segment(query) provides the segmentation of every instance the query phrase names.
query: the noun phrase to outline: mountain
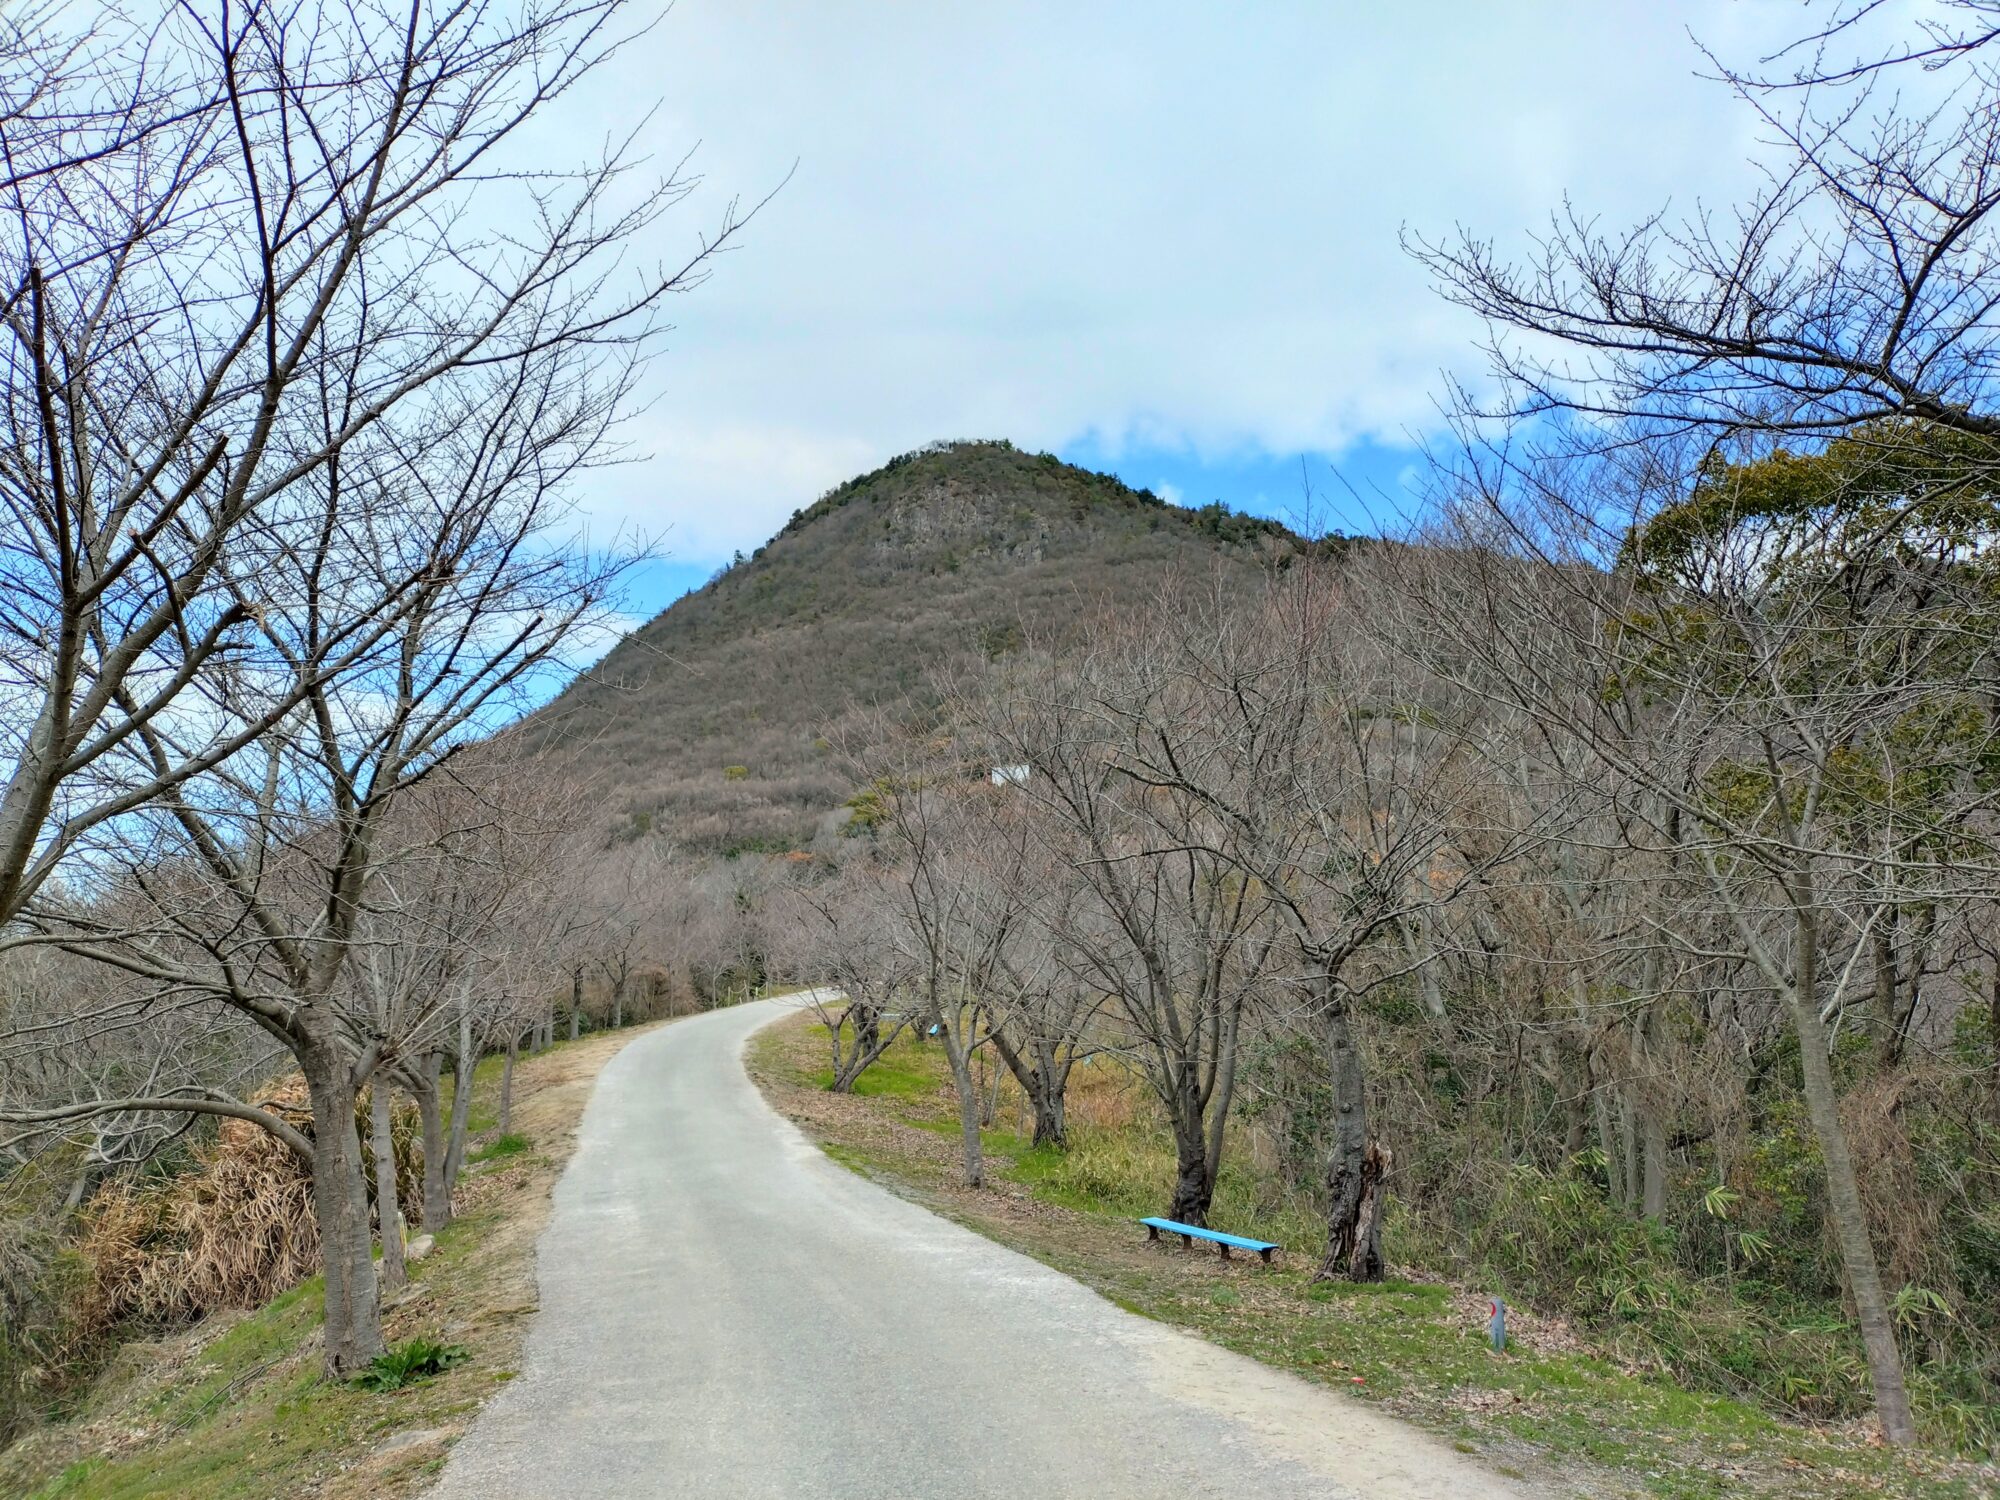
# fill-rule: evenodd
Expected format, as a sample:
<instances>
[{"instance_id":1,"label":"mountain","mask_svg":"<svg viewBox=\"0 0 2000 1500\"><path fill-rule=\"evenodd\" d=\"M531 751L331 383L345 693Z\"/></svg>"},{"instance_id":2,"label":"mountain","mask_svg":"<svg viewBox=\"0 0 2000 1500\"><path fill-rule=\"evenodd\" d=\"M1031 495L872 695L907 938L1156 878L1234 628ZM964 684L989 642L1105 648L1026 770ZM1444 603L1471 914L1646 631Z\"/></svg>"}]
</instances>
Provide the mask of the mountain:
<instances>
[{"instance_id":1,"label":"mountain","mask_svg":"<svg viewBox=\"0 0 2000 1500\"><path fill-rule=\"evenodd\" d=\"M854 790L829 757L826 734L854 711L920 696L933 669L976 653L992 657L1019 647L1026 627L1058 629L1087 610L1139 601L1173 569L1239 567L1248 574L1304 545L1286 526L1213 506L1188 511L1120 481L999 440L933 444L842 484L794 515L778 536L629 635L539 715L545 728L613 789L604 810L608 838L667 833L684 847L728 853L805 847Z\"/></svg>"}]
</instances>

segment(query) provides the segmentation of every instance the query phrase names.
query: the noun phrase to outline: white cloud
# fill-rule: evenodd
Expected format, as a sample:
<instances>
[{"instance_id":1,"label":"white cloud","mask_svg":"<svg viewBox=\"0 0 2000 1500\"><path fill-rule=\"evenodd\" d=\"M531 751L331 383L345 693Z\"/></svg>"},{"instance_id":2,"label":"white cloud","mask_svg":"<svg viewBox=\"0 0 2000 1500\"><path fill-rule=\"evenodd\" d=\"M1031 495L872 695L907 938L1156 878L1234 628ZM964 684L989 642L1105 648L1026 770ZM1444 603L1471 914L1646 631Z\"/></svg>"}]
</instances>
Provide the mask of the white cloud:
<instances>
[{"instance_id":1,"label":"white cloud","mask_svg":"<svg viewBox=\"0 0 2000 1500\"><path fill-rule=\"evenodd\" d=\"M1159 481L1152 486L1153 491L1162 499L1171 505L1180 506L1185 503L1182 490L1171 482Z\"/></svg>"},{"instance_id":2,"label":"white cloud","mask_svg":"<svg viewBox=\"0 0 2000 1500\"><path fill-rule=\"evenodd\" d=\"M1441 368L1476 375L1472 322L1440 302L1397 244L1400 229L1445 233L1460 222L1514 245L1568 195L1615 225L1662 206L1731 201L1749 184L1755 126L1716 86L1699 81L1689 29L1730 57L1754 57L1801 24L1796 9L1704 0L1681 7L1208 5L1162 3L884 6L877 0L682 0L564 120L576 142L626 128L641 100L666 100L645 140L666 161L698 139L706 187L647 251L665 259L733 194L755 197L799 161L797 174L707 286L674 308L680 326L651 380L659 397L632 435L652 460L605 478L592 495L597 514L662 529L675 555L700 561L753 545L826 486L934 437L1005 436L1035 448L1094 438L1107 453L1338 452L1346 443L1430 428Z\"/></svg>"}]
</instances>

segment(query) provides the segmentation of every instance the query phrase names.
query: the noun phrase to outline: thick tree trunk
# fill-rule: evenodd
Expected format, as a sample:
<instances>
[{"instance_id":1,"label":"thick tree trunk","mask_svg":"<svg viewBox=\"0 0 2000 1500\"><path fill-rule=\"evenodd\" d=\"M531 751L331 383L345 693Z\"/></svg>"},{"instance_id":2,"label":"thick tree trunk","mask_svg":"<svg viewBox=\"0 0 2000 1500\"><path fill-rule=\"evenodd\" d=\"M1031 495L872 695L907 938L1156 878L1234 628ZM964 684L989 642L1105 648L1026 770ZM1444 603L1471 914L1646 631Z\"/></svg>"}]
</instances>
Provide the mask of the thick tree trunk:
<instances>
[{"instance_id":1,"label":"thick tree trunk","mask_svg":"<svg viewBox=\"0 0 2000 1500\"><path fill-rule=\"evenodd\" d=\"M312 1108L314 1143L313 1198L324 1272L324 1356L330 1377L344 1381L361 1373L385 1350L361 1145L355 1119L356 1097L346 1057L334 1046L302 1048L300 1058Z\"/></svg>"},{"instance_id":2,"label":"thick tree trunk","mask_svg":"<svg viewBox=\"0 0 2000 1500\"><path fill-rule=\"evenodd\" d=\"M1565 1135L1563 1149L1563 1160L1567 1168L1583 1150L1589 1123L1589 1117L1586 1099L1590 1091L1587 1062L1578 1078L1572 1069L1565 1067L1560 1074L1565 1101Z\"/></svg>"},{"instance_id":3,"label":"thick tree trunk","mask_svg":"<svg viewBox=\"0 0 2000 1500\"><path fill-rule=\"evenodd\" d=\"M1067 1145L1065 1095L1069 1064L1059 1061L1057 1046L1039 1038L1033 1041L1034 1059L1032 1063L996 1029L993 1043L1008 1071L1013 1075L1033 1115L1032 1145L1062 1148Z\"/></svg>"},{"instance_id":4,"label":"thick tree trunk","mask_svg":"<svg viewBox=\"0 0 2000 1500\"><path fill-rule=\"evenodd\" d=\"M1025 1091L1034 1113L1033 1146L1067 1147L1066 1107L1067 1063L1058 1061L1054 1046L1037 1044L1038 1060L1031 1071L1034 1087Z\"/></svg>"},{"instance_id":5,"label":"thick tree trunk","mask_svg":"<svg viewBox=\"0 0 2000 1500\"><path fill-rule=\"evenodd\" d=\"M1209 1168L1209 1154L1198 1110L1189 1117L1187 1106L1175 1114L1177 1173L1173 1197L1167 1217L1182 1223L1205 1227L1212 1203L1215 1183Z\"/></svg>"},{"instance_id":6,"label":"thick tree trunk","mask_svg":"<svg viewBox=\"0 0 2000 1500\"><path fill-rule=\"evenodd\" d=\"M510 1030L503 1062L498 1119L498 1132L503 1136L511 1132L511 1116L513 1077L518 1048L518 1038Z\"/></svg>"},{"instance_id":7,"label":"thick tree trunk","mask_svg":"<svg viewBox=\"0 0 2000 1500\"><path fill-rule=\"evenodd\" d=\"M393 1139L392 1091L379 1071L370 1089L371 1144L377 1228L382 1251L379 1275L382 1287L393 1292L407 1283L402 1234L403 1218L400 1207Z\"/></svg>"},{"instance_id":8,"label":"thick tree trunk","mask_svg":"<svg viewBox=\"0 0 2000 1500\"><path fill-rule=\"evenodd\" d=\"M1232 1107L1236 1073L1238 1031L1243 1007L1238 1004L1228 1010L1215 1037L1215 1054L1209 1095L1206 1101L1207 1129L1207 1178L1212 1187L1219 1179L1227 1127Z\"/></svg>"},{"instance_id":9,"label":"thick tree trunk","mask_svg":"<svg viewBox=\"0 0 2000 1500\"><path fill-rule=\"evenodd\" d=\"M1380 1229L1385 1174L1390 1156L1369 1138L1363 1063L1352 1023L1349 997L1337 989L1322 1009L1322 1024L1330 1060L1335 1104L1334 1138L1326 1165L1327 1249L1314 1280L1381 1281L1383 1274Z\"/></svg>"},{"instance_id":10,"label":"thick tree trunk","mask_svg":"<svg viewBox=\"0 0 2000 1500\"><path fill-rule=\"evenodd\" d=\"M1818 934L1815 916L1803 904L1796 925L1795 975L1787 997L1800 1045L1801 1067L1808 1114L1820 1147L1826 1174L1828 1206L1869 1364L1879 1420L1886 1441L1900 1445L1913 1443L1918 1435L1905 1385L1892 1314L1882 1286L1877 1258L1869 1236L1864 1209L1843 1126L1828 1053L1828 1036L1819 1014L1817 994Z\"/></svg>"},{"instance_id":11,"label":"thick tree trunk","mask_svg":"<svg viewBox=\"0 0 2000 1500\"><path fill-rule=\"evenodd\" d=\"M1066 1105L1063 1090L1046 1088L1028 1096L1033 1115L1032 1146L1037 1147L1049 1147L1062 1150L1067 1148Z\"/></svg>"},{"instance_id":12,"label":"thick tree trunk","mask_svg":"<svg viewBox=\"0 0 2000 1500\"><path fill-rule=\"evenodd\" d=\"M442 1113L440 1083L443 1055L433 1050L425 1056L420 1075L421 1085L416 1092L422 1129L424 1170L420 1225L425 1232L436 1233L450 1222L451 1214L447 1172L449 1149Z\"/></svg>"}]
</instances>

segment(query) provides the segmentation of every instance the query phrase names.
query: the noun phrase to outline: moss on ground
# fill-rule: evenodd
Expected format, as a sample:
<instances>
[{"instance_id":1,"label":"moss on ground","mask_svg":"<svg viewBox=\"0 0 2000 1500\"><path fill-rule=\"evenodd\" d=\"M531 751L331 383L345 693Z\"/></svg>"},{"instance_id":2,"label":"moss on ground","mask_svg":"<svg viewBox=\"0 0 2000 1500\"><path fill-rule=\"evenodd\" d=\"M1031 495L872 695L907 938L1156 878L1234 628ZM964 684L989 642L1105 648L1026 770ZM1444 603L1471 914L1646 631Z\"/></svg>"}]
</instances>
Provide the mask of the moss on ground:
<instances>
[{"instance_id":1,"label":"moss on ground","mask_svg":"<svg viewBox=\"0 0 2000 1500\"><path fill-rule=\"evenodd\" d=\"M1621 1367L1559 1322L1516 1311L1524 1337L1504 1356L1486 1347L1483 1294L1402 1270L1407 1279L1362 1286L1311 1283L1308 1269L1323 1240L1317 1226L1286 1214L1248 1166L1232 1164L1219 1188L1213 1222L1286 1244L1290 1263L1270 1268L1148 1243L1132 1219L1161 1210L1172 1175L1172 1153L1133 1099L1113 1096L1109 1078L1088 1079L1072 1108L1072 1149L1031 1148L1020 1133L1002 1128L981 1133L991 1187L976 1193L959 1186L956 1110L941 1049L902 1039L884 1057L885 1079L846 1098L826 1094L825 1029L803 1016L759 1033L748 1052L752 1071L775 1106L798 1122L840 1163L1084 1282L1121 1307L1190 1330L1222 1346L1378 1404L1487 1459L1496 1470L1575 1494L1717 1500L1727 1497L1988 1497L2000 1494L2000 1471L1937 1454L1886 1452L1860 1432L1813 1429L1782 1422L1740 1399L1688 1392L1651 1372ZM1007 1120L1011 1107L1004 1089L995 1121Z\"/></svg>"}]
</instances>

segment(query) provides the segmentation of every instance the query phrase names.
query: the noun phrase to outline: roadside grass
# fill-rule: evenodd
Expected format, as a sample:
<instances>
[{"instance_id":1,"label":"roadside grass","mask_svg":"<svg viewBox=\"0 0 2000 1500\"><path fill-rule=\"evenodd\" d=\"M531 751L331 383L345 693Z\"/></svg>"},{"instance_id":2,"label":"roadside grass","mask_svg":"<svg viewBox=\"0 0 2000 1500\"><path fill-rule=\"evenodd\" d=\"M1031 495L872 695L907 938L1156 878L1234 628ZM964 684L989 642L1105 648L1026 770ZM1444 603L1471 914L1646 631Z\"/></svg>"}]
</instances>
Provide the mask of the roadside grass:
<instances>
[{"instance_id":1,"label":"roadside grass","mask_svg":"<svg viewBox=\"0 0 2000 1500\"><path fill-rule=\"evenodd\" d=\"M533 1244L546 1218L548 1196L599 1068L621 1046L647 1028L635 1027L557 1045L516 1065L514 1113L522 1130L495 1138L501 1060L488 1058L476 1069L470 1119L475 1144L458 1195L459 1213L425 1259L410 1266L411 1286L385 1306L385 1331L392 1346L417 1338L466 1348L465 1360L396 1390L379 1392L327 1380L320 1371L321 1283L317 1276L254 1311L216 1316L180 1335L123 1349L71 1418L33 1430L0 1455L0 1494L38 1500L263 1500L309 1493L333 1500L391 1500L417 1492L441 1471L449 1445L488 1398L515 1374L527 1317L534 1311Z\"/></svg>"},{"instance_id":2,"label":"roadside grass","mask_svg":"<svg viewBox=\"0 0 2000 1500\"><path fill-rule=\"evenodd\" d=\"M747 1059L766 1096L844 1166L1084 1282L1118 1305L1380 1406L1485 1459L1496 1471L1576 1495L1721 1500L1725 1497L1988 1497L2000 1495L2000 1470L1935 1454L1888 1452L1858 1430L1813 1429L1779 1421L1743 1400L1688 1391L1645 1371L1621 1365L1561 1321L1510 1309L1511 1350L1497 1355L1485 1343L1485 1289L1454 1286L1410 1266L1378 1287L1310 1283L1324 1231L1284 1202L1269 1174L1238 1158L1224 1172L1211 1222L1284 1244L1283 1264L1272 1268L1148 1241L1133 1219L1163 1210L1173 1175L1172 1148L1141 1097L1111 1066L1079 1070L1072 1085L1069 1151L1030 1147L1010 1082L999 1090L994 1129L981 1131L990 1187L975 1193L959 1185L957 1115L941 1048L903 1037L882 1059L883 1080L849 1098L826 1093L825 1028L804 1015L769 1027L752 1040Z\"/></svg>"},{"instance_id":3,"label":"roadside grass","mask_svg":"<svg viewBox=\"0 0 2000 1500\"><path fill-rule=\"evenodd\" d=\"M527 1136L516 1132L510 1132L496 1138L482 1147L468 1153L466 1159L469 1164L479 1164L520 1154L531 1149L532 1143Z\"/></svg>"}]
</instances>

